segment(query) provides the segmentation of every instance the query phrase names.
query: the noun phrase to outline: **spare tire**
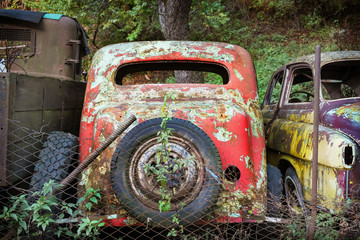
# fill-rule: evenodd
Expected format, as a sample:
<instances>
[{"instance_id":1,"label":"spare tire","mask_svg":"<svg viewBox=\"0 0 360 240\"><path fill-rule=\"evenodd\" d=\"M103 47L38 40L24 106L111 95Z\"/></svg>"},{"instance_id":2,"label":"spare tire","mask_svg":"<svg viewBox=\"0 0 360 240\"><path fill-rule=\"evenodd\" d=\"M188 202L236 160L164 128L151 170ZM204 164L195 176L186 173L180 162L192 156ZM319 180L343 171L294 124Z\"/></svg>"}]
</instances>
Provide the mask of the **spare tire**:
<instances>
[{"instance_id":1,"label":"spare tire","mask_svg":"<svg viewBox=\"0 0 360 240\"><path fill-rule=\"evenodd\" d=\"M132 129L120 141L113 156L111 164L111 174L113 189L116 196L128 213L140 222L154 226L169 227L173 226L172 217L177 212L180 221L179 225L185 226L202 218L208 213L218 198L221 187L218 178L222 170L220 157L216 146L206 133L191 122L176 118L167 122L167 128L171 128L172 132L167 145L170 155L166 164L176 164L176 159L186 159L193 155L195 159L185 168L180 169L176 173L166 174L166 187L171 189L171 209L167 212L159 211L159 202L162 198L158 181L147 171L145 166L154 164L156 151L159 145L157 133L161 128L162 117L143 122Z\"/></svg>"},{"instance_id":2,"label":"spare tire","mask_svg":"<svg viewBox=\"0 0 360 240\"><path fill-rule=\"evenodd\" d=\"M56 183L60 183L69 173L71 162L74 158L77 153L78 142L78 138L72 134L58 131L54 131L49 134L47 140L43 145L43 147L40 153L34 169L34 173L31 179L30 186L30 192L40 192L43 188L44 184L52 180ZM30 194L29 193L28 201L32 204L38 199ZM61 200L62 192L57 195L58 200Z\"/></svg>"}]
</instances>

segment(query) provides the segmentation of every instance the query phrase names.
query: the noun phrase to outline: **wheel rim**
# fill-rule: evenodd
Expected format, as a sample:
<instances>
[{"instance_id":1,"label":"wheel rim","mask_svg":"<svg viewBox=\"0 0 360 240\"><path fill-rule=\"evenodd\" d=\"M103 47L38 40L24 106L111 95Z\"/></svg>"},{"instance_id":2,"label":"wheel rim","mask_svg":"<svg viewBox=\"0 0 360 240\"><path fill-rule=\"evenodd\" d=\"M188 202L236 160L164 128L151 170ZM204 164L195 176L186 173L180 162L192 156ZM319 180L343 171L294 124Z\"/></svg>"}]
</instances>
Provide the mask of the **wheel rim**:
<instances>
[{"instance_id":1,"label":"wheel rim","mask_svg":"<svg viewBox=\"0 0 360 240\"><path fill-rule=\"evenodd\" d=\"M204 181L205 170L204 165L204 160L195 146L189 140L174 136L170 136L167 147L170 151L169 158L166 163L161 164L168 168L170 173L165 173L166 181L165 189L170 193L171 199L171 204L170 211L176 210L181 208L183 204L187 205L196 198L200 191ZM157 181L157 176L152 172L147 170L149 165L157 168L155 155L161 144L157 142L157 137L153 137L140 145L130 160L129 179L132 190L138 199L149 207L158 210L159 208L159 202L162 198L162 195L160 191L161 184ZM180 168L175 172L173 172L173 166L178 165L176 159L184 160L192 156L195 158L185 167Z\"/></svg>"},{"instance_id":2,"label":"wheel rim","mask_svg":"<svg viewBox=\"0 0 360 240\"><path fill-rule=\"evenodd\" d=\"M285 179L285 191L286 195L287 203L291 212L293 213L300 214L305 214L304 209L305 205L299 192L298 185L292 177L288 176L286 176Z\"/></svg>"}]
</instances>

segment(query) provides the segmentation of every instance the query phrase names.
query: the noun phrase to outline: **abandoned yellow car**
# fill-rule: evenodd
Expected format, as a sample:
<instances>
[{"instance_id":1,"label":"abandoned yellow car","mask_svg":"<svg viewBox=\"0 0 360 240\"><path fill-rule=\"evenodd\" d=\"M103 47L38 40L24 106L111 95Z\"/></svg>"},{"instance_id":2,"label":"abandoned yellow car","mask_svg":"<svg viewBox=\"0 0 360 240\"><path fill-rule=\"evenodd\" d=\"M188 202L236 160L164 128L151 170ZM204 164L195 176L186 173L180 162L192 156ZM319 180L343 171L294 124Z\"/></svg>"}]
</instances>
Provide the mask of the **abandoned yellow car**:
<instances>
[{"instance_id":1,"label":"abandoned yellow car","mask_svg":"<svg viewBox=\"0 0 360 240\"><path fill-rule=\"evenodd\" d=\"M329 52L321 54L321 73L319 139L318 170L318 205L329 210L336 210L344 200L355 200L360 198L360 147L360 52L354 51L346 52ZM311 200L311 181L313 140L312 140L314 112L314 97L315 55L310 55L295 60L285 65L274 73L266 93L262 107L267 136L267 158L269 163L278 167L282 172L285 194L285 198L295 197L303 211L306 211L305 204Z\"/></svg>"}]
</instances>

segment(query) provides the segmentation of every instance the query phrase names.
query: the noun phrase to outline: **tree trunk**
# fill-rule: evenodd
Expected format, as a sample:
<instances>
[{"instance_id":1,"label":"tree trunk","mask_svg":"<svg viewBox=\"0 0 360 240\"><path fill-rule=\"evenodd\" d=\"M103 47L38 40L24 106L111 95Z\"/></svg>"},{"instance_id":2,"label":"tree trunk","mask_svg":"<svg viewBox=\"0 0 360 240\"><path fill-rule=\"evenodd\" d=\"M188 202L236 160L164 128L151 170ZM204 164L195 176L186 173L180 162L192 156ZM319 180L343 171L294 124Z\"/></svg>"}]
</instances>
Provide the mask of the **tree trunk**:
<instances>
[{"instance_id":1,"label":"tree trunk","mask_svg":"<svg viewBox=\"0 0 360 240\"><path fill-rule=\"evenodd\" d=\"M188 21L191 3L192 3L192 0L158 0L159 12L159 20L166 40L189 40L190 36L190 31Z\"/></svg>"},{"instance_id":2,"label":"tree trunk","mask_svg":"<svg viewBox=\"0 0 360 240\"><path fill-rule=\"evenodd\" d=\"M191 3L192 3L192 0L158 0L159 21L165 38L167 40L190 40L190 30L188 21ZM200 83L205 82L203 78L202 73L190 71L175 71L175 77L177 83Z\"/></svg>"}]
</instances>

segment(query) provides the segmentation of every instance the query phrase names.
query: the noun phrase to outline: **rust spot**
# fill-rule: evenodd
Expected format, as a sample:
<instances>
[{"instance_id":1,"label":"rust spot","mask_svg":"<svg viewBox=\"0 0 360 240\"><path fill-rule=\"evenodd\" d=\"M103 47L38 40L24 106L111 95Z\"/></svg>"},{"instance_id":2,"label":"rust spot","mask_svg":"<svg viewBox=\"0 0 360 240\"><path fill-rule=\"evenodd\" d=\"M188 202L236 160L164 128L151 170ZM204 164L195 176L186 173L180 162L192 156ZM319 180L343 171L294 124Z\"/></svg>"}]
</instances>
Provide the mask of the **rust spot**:
<instances>
[{"instance_id":1,"label":"rust spot","mask_svg":"<svg viewBox=\"0 0 360 240\"><path fill-rule=\"evenodd\" d=\"M216 91L216 94L219 95L223 95L223 93L224 93L222 88L218 88Z\"/></svg>"},{"instance_id":2,"label":"rust spot","mask_svg":"<svg viewBox=\"0 0 360 240\"><path fill-rule=\"evenodd\" d=\"M219 114L218 118L221 120L224 120L228 118L228 115L226 113L226 109L224 104L221 104L220 108L219 109Z\"/></svg>"}]
</instances>

